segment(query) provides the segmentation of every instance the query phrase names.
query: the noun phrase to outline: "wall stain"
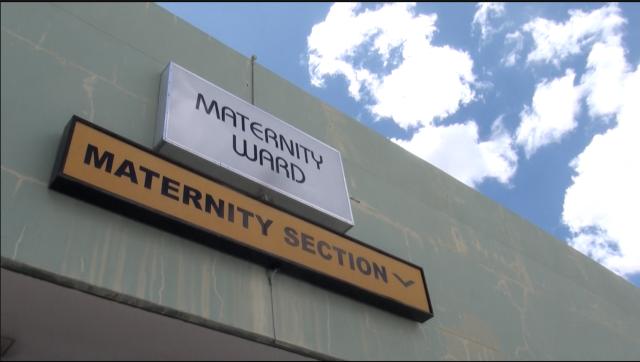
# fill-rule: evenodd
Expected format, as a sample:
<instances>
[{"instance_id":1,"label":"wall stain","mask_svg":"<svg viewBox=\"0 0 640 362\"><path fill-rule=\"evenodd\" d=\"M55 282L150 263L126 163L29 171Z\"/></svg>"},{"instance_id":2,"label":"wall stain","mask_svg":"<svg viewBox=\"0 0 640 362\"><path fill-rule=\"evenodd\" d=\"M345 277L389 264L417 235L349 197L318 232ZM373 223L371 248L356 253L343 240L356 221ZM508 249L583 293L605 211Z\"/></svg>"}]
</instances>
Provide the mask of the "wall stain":
<instances>
[{"instance_id":1,"label":"wall stain","mask_svg":"<svg viewBox=\"0 0 640 362\"><path fill-rule=\"evenodd\" d=\"M452 239L454 243L455 248L454 250L459 253L466 254L468 253L468 249L465 242L464 241L461 236L459 231L455 226L451 226L451 233Z\"/></svg>"},{"instance_id":2,"label":"wall stain","mask_svg":"<svg viewBox=\"0 0 640 362\"><path fill-rule=\"evenodd\" d=\"M94 86L98 76L94 74L87 77L83 80L83 88L87 97L89 101L89 109L88 113L82 112L88 115L88 120L95 121L95 117L94 94Z\"/></svg>"},{"instance_id":3,"label":"wall stain","mask_svg":"<svg viewBox=\"0 0 640 362\"><path fill-rule=\"evenodd\" d=\"M23 226L22 230L15 244L14 245L14 250L13 254L12 259L17 259L17 257L20 245L22 242L23 241L24 233L26 229L26 225L24 226Z\"/></svg>"},{"instance_id":4,"label":"wall stain","mask_svg":"<svg viewBox=\"0 0 640 362\"><path fill-rule=\"evenodd\" d=\"M46 182L30 176L24 175L14 170L8 168L3 165L0 168L0 169L16 177L17 181L12 194L12 198L16 196L23 182L26 181L41 186L48 187L48 183Z\"/></svg>"},{"instance_id":5,"label":"wall stain","mask_svg":"<svg viewBox=\"0 0 640 362\"><path fill-rule=\"evenodd\" d=\"M34 50L46 53L57 60L61 65L68 66L83 72L89 77L94 77L111 85L128 96L146 103L152 101L148 98L134 93L127 89L122 87L111 80L104 77L77 64L67 61L67 59L53 51L42 47L38 47L37 44L26 38L9 30L4 27L1 27L2 31L15 38L27 43Z\"/></svg>"}]
</instances>

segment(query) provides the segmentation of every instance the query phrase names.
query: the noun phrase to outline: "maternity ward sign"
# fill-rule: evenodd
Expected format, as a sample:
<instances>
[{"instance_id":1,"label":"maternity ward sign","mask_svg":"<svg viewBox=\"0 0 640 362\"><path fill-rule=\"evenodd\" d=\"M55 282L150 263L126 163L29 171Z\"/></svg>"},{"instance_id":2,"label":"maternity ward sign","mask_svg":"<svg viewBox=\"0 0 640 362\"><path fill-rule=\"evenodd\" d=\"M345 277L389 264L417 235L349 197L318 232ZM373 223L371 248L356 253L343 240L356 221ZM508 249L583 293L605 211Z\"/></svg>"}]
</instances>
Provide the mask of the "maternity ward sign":
<instances>
[{"instance_id":1,"label":"maternity ward sign","mask_svg":"<svg viewBox=\"0 0 640 362\"><path fill-rule=\"evenodd\" d=\"M339 151L210 82L173 63L169 63L162 75L155 142L155 148L158 152L261 199L338 232L344 232L354 225L341 157Z\"/></svg>"},{"instance_id":2,"label":"maternity ward sign","mask_svg":"<svg viewBox=\"0 0 640 362\"><path fill-rule=\"evenodd\" d=\"M54 189L172 232L269 267L274 267L319 285L417 321L424 321L432 317L433 313L422 268L358 241L309 222L228 187L200 172L170 159L78 117L74 116L66 127L53 170L50 187Z\"/></svg>"}]
</instances>

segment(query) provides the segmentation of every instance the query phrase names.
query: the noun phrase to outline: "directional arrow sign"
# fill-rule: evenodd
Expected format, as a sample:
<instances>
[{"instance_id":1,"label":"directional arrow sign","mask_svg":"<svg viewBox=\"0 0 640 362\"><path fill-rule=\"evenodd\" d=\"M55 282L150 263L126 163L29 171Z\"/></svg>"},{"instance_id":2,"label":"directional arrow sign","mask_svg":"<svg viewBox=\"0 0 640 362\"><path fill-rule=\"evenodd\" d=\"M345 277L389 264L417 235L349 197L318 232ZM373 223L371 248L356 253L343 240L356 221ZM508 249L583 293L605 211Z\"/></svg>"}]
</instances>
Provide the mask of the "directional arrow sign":
<instances>
[{"instance_id":1,"label":"directional arrow sign","mask_svg":"<svg viewBox=\"0 0 640 362\"><path fill-rule=\"evenodd\" d=\"M340 235L252 198L199 173L159 155L148 149L74 116L65 131L51 181L52 188L125 214L164 229L271 267L279 267L284 271L320 285L418 321L428 320L433 314L422 269L412 264L346 236Z\"/></svg>"},{"instance_id":2,"label":"directional arrow sign","mask_svg":"<svg viewBox=\"0 0 640 362\"><path fill-rule=\"evenodd\" d=\"M415 282L412 280L408 280L406 281L401 278L398 274L394 273L393 274L398 281L406 288L412 286Z\"/></svg>"}]
</instances>

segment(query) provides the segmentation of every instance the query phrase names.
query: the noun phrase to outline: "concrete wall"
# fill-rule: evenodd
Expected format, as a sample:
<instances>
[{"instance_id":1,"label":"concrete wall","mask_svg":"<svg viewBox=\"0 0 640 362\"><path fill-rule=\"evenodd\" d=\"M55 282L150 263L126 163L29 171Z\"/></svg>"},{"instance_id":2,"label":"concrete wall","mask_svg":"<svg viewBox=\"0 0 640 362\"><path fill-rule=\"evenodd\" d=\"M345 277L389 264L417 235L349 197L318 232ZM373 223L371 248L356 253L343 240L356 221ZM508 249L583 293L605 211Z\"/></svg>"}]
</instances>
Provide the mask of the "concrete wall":
<instances>
[{"instance_id":1,"label":"concrete wall","mask_svg":"<svg viewBox=\"0 0 640 362\"><path fill-rule=\"evenodd\" d=\"M529 223L260 66L255 69L255 105L341 150L356 224L349 235L424 267L436 316L422 325L277 272L269 280L270 270L47 189L47 183L63 128L73 113L149 147L152 142L160 74L170 59L241 97L250 100L250 60L153 4L1 4L1 250L3 266L42 276L93 293L269 343L278 344L326 358L367 359L635 359L640 357L640 290Z\"/></svg>"}]
</instances>

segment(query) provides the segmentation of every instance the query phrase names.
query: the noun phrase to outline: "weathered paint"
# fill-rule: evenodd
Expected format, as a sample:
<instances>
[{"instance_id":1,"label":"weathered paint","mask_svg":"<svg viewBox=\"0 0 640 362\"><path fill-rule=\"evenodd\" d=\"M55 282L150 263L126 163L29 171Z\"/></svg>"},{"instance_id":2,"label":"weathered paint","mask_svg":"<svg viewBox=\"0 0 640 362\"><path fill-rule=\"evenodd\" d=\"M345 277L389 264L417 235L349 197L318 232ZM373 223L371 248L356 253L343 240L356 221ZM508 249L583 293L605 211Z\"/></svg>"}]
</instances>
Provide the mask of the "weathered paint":
<instances>
[{"instance_id":1,"label":"weathered paint","mask_svg":"<svg viewBox=\"0 0 640 362\"><path fill-rule=\"evenodd\" d=\"M634 286L471 189L258 65L254 72L256 105L341 151L356 224L348 235L423 267L436 316L422 325L310 284L49 190L47 184L63 127L74 113L150 148L152 143L160 72L172 59L245 100L250 100L251 61L153 4L1 4L1 248L3 265L24 265L64 281L75 281L76 287L202 324L244 331L250 337L329 357L359 359L637 359L640 353L640 291Z\"/></svg>"}]
</instances>

